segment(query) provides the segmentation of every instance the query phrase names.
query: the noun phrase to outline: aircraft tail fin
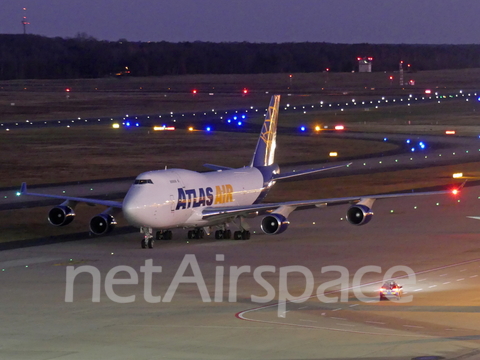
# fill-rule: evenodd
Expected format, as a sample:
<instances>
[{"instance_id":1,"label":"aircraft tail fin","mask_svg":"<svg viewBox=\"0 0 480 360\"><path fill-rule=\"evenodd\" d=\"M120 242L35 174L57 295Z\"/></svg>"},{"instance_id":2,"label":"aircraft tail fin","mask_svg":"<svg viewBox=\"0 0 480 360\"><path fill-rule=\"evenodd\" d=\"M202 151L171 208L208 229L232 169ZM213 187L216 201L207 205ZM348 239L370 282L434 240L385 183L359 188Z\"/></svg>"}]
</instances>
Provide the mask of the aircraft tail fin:
<instances>
[{"instance_id":1,"label":"aircraft tail fin","mask_svg":"<svg viewBox=\"0 0 480 360\"><path fill-rule=\"evenodd\" d=\"M250 166L252 167L265 166L273 165L276 143L276 137L278 118L280 95L273 95L271 99L265 119L257 144Z\"/></svg>"}]
</instances>

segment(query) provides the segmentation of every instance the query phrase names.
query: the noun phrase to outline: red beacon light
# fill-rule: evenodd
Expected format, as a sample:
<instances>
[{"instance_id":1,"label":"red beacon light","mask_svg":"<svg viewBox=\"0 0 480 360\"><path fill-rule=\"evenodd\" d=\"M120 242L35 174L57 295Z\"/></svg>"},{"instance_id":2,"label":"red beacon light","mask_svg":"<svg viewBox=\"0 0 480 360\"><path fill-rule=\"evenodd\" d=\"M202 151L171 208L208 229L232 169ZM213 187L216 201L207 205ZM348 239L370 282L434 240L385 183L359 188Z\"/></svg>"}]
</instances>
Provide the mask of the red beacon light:
<instances>
[{"instance_id":1,"label":"red beacon light","mask_svg":"<svg viewBox=\"0 0 480 360\"><path fill-rule=\"evenodd\" d=\"M197 89L193 89L192 92L192 94L197 94Z\"/></svg>"},{"instance_id":2,"label":"red beacon light","mask_svg":"<svg viewBox=\"0 0 480 360\"><path fill-rule=\"evenodd\" d=\"M244 94L248 94L248 89L246 88L243 89L243 94L246 95Z\"/></svg>"}]
</instances>

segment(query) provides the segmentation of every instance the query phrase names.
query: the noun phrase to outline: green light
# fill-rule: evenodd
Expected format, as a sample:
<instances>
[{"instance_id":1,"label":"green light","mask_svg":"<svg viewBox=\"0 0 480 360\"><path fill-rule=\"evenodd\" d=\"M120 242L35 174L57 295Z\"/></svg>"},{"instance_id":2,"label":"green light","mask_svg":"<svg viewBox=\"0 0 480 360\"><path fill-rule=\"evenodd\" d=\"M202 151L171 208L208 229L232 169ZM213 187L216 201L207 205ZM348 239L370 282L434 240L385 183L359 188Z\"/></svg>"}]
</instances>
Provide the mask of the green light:
<instances>
[{"instance_id":1,"label":"green light","mask_svg":"<svg viewBox=\"0 0 480 360\"><path fill-rule=\"evenodd\" d=\"M17 191L16 194L16 196L20 196L21 194L21 192Z\"/></svg>"}]
</instances>

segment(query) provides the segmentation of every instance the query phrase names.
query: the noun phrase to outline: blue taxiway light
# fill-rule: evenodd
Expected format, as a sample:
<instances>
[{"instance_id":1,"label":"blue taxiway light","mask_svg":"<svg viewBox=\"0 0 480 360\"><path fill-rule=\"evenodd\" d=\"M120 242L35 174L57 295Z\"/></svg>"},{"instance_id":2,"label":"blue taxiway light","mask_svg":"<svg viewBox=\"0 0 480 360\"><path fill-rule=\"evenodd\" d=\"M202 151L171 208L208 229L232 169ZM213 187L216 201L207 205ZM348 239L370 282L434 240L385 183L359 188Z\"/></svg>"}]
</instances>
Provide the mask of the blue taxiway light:
<instances>
[{"instance_id":1,"label":"blue taxiway light","mask_svg":"<svg viewBox=\"0 0 480 360\"><path fill-rule=\"evenodd\" d=\"M385 136L385 138L383 138L383 141L387 141L388 140Z\"/></svg>"},{"instance_id":2,"label":"blue taxiway light","mask_svg":"<svg viewBox=\"0 0 480 360\"><path fill-rule=\"evenodd\" d=\"M130 125L130 122L127 122L126 121L125 126L130 127L131 123Z\"/></svg>"},{"instance_id":3,"label":"blue taxiway light","mask_svg":"<svg viewBox=\"0 0 480 360\"><path fill-rule=\"evenodd\" d=\"M412 147L411 150L411 152L414 152L415 150L416 149Z\"/></svg>"},{"instance_id":4,"label":"blue taxiway light","mask_svg":"<svg viewBox=\"0 0 480 360\"><path fill-rule=\"evenodd\" d=\"M406 142L408 144L410 144L411 140L409 139L407 139Z\"/></svg>"},{"instance_id":5,"label":"blue taxiway light","mask_svg":"<svg viewBox=\"0 0 480 360\"><path fill-rule=\"evenodd\" d=\"M237 125L238 123L238 126L240 126L242 125L242 121L238 121Z\"/></svg>"},{"instance_id":6,"label":"blue taxiway light","mask_svg":"<svg viewBox=\"0 0 480 360\"><path fill-rule=\"evenodd\" d=\"M300 129L302 132L306 131L306 127L305 126L301 126Z\"/></svg>"},{"instance_id":7,"label":"blue taxiway light","mask_svg":"<svg viewBox=\"0 0 480 360\"><path fill-rule=\"evenodd\" d=\"M211 127L206 127L206 131L209 132L211 131Z\"/></svg>"},{"instance_id":8,"label":"blue taxiway light","mask_svg":"<svg viewBox=\"0 0 480 360\"><path fill-rule=\"evenodd\" d=\"M230 123L231 123L231 119L227 119L227 122Z\"/></svg>"}]
</instances>

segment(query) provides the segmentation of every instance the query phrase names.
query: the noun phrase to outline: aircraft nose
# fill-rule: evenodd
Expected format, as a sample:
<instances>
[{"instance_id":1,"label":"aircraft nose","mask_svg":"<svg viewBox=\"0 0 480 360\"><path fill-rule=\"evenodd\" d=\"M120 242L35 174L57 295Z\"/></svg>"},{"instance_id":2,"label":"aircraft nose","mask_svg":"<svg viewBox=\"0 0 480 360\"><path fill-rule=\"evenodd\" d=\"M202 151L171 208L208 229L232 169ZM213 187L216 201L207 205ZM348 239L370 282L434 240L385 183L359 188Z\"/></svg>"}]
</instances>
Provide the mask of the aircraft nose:
<instances>
[{"instance_id":1,"label":"aircraft nose","mask_svg":"<svg viewBox=\"0 0 480 360\"><path fill-rule=\"evenodd\" d=\"M124 217L130 225L140 227L144 225L145 220L145 210L146 206L145 202L140 201L138 197L130 193L127 193L127 196L124 198L122 208Z\"/></svg>"}]
</instances>

